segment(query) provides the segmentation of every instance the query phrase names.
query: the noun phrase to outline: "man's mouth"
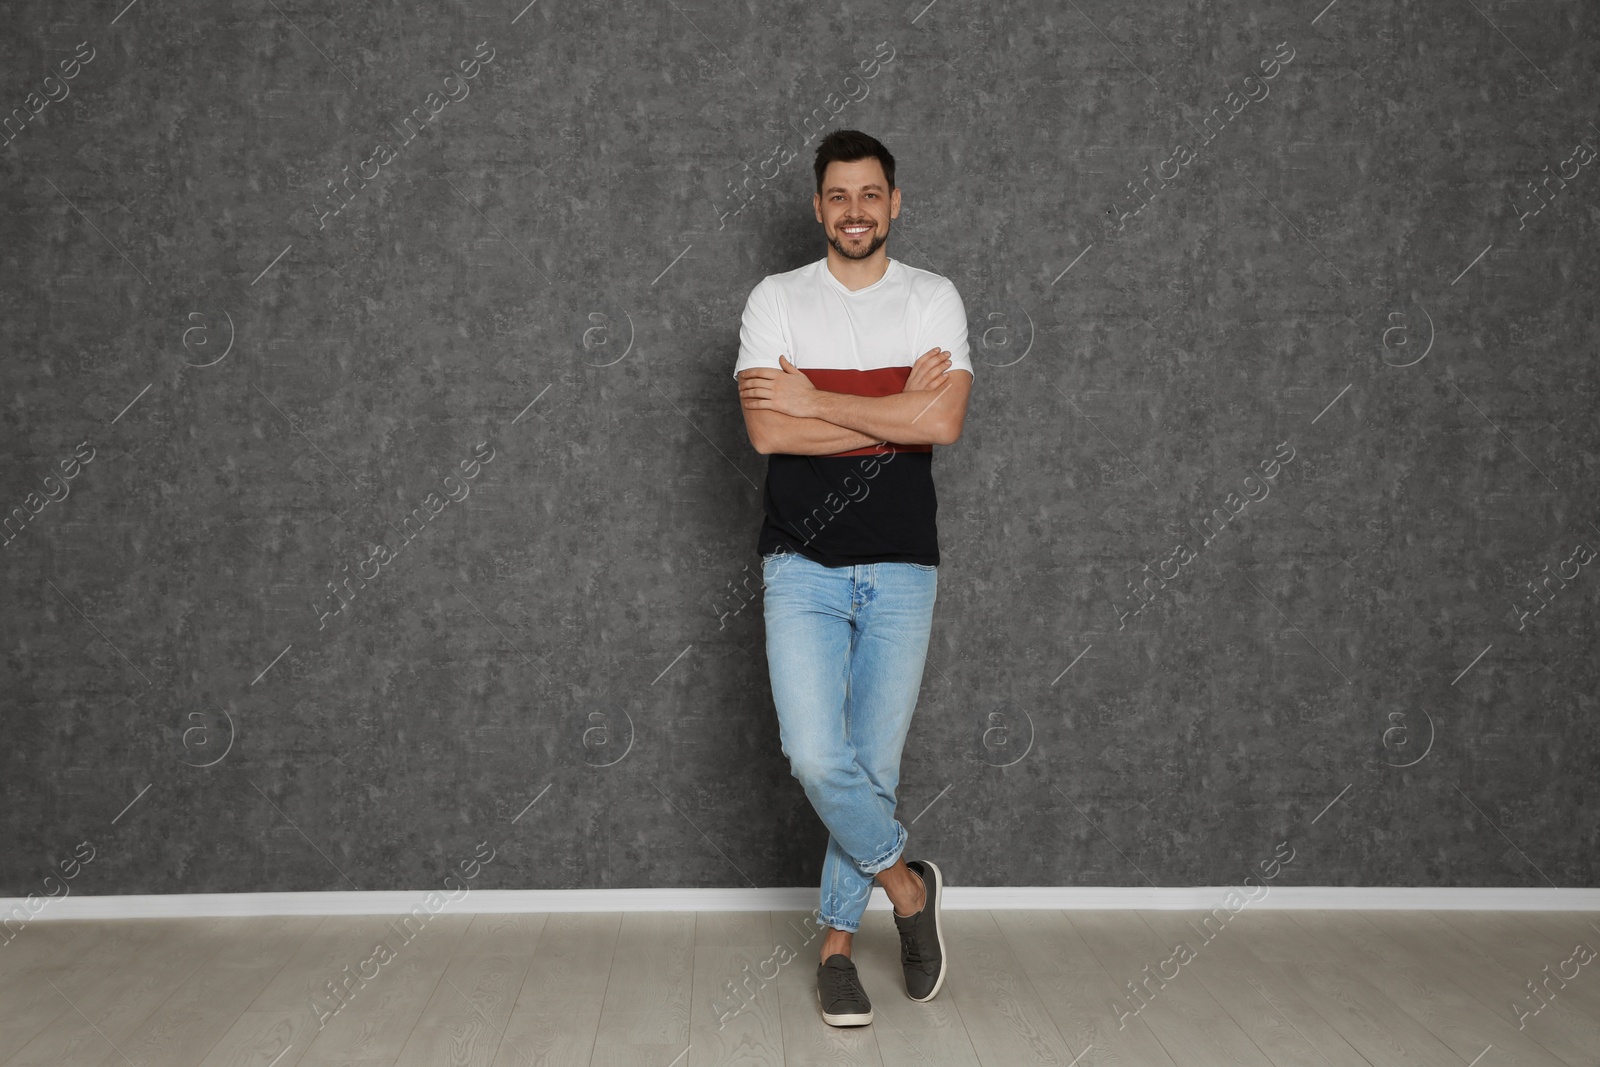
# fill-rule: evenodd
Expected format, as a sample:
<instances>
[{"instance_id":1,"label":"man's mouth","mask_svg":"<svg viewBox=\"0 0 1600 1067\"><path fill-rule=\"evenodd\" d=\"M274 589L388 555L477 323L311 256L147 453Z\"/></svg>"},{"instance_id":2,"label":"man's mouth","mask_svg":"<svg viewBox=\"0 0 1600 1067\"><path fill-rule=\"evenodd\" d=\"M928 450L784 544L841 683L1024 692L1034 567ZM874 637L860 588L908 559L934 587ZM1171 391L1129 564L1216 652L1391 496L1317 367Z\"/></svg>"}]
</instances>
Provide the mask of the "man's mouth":
<instances>
[{"instance_id":1,"label":"man's mouth","mask_svg":"<svg viewBox=\"0 0 1600 1067\"><path fill-rule=\"evenodd\" d=\"M846 236L857 237L864 235L872 231L874 227L868 224L852 224L839 227Z\"/></svg>"}]
</instances>

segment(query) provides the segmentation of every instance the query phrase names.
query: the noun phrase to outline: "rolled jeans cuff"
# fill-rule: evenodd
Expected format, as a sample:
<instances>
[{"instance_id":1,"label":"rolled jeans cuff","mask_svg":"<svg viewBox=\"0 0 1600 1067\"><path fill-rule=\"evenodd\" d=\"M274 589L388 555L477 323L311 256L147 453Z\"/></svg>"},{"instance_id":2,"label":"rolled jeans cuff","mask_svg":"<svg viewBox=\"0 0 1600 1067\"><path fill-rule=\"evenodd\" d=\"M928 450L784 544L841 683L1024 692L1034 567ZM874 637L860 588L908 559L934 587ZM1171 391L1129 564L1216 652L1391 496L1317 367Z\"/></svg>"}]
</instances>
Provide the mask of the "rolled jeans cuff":
<instances>
[{"instance_id":1,"label":"rolled jeans cuff","mask_svg":"<svg viewBox=\"0 0 1600 1067\"><path fill-rule=\"evenodd\" d=\"M858 864L858 869L864 874L871 877L892 866L901 856L908 841L908 833L902 824L896 819L894 823L896 835L895 840L890 848L870 862Z\"/></svg>"}]
</instances>

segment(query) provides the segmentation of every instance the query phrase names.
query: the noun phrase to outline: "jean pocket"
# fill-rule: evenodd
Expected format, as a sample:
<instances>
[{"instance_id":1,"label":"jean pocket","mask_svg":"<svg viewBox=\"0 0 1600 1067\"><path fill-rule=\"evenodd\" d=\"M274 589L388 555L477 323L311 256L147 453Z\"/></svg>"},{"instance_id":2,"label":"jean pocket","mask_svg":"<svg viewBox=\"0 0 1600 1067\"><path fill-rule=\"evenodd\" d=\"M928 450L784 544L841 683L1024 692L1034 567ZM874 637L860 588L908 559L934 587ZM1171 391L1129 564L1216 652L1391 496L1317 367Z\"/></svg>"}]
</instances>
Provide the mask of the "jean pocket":
<instances>
[{"instance_id":1,"label":"jean pocket","mask_svg":"<svg viewBox=\"0 0 1600 1067\"><path fill-rule=\"evenodd\" d=\"M929 572L935 572L938 568L934 565L929 565L910 562L907 565L919 570Z\"/></svg>"}]
</instances>

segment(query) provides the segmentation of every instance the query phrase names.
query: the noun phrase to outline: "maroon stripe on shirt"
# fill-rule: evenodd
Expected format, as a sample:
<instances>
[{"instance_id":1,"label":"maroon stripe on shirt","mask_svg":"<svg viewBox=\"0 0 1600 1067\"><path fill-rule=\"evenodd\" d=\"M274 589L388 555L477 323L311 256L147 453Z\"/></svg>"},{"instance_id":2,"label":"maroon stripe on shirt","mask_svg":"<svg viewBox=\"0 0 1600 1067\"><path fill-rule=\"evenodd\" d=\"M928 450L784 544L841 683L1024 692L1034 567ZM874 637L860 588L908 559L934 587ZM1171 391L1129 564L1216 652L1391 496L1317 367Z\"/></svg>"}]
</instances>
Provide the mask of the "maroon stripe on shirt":
<instances>
[{"instance_id":1,"label":"maroon stripe on shirt","mask_svg":"<svg viewBox=\"0 0 1600 1067\"><path fill-rule=\"evenodd\" d=\"M841 369L816 369L800 368L816 389L850 395L877 397L895 395L902 392L911 372L910 365L867 370ZM931 452L932 444L898 444L890 442L883 444L876 444L828 455L842 457L900 452Z\"/></svg>"}]
</instances>

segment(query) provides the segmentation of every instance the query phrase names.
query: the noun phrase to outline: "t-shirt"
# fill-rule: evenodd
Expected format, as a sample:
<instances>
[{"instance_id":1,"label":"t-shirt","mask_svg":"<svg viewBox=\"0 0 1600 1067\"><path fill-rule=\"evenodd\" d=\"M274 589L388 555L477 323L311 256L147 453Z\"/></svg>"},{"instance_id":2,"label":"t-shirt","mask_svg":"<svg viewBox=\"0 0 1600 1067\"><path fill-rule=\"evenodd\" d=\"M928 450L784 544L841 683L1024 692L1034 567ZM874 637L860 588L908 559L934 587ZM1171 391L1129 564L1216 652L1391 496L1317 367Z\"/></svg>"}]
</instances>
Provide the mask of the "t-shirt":
<instances>
[{"instance_id":1,"label":"t-shirt","mask_svg":"<svg viewBox=\"0 0 1600 1067\"><path fill-rule=\"evenodd\" d=\"M753 367L778 368L781 353L819 389L868 397L901 393L916 359L935 346L951 352L951 370L972 371L964 306L954 285L943 276L890 259L884 276L871 285L853 292L831 274L824 258L791 271L767 276L750 293L742 317L739 354L734 374ZM765 518L756 545L761 555L790 550L831 568L884 561L939 564L931 445L886 443L824 456L769 454L764 497Z\"/></svg>"}]
</instances>

